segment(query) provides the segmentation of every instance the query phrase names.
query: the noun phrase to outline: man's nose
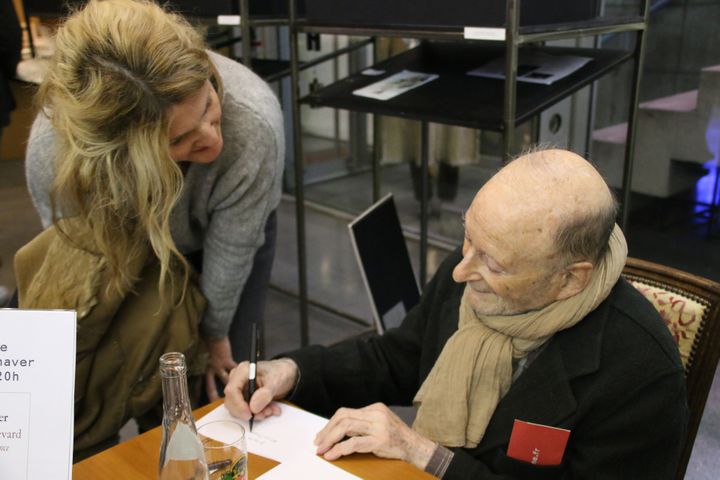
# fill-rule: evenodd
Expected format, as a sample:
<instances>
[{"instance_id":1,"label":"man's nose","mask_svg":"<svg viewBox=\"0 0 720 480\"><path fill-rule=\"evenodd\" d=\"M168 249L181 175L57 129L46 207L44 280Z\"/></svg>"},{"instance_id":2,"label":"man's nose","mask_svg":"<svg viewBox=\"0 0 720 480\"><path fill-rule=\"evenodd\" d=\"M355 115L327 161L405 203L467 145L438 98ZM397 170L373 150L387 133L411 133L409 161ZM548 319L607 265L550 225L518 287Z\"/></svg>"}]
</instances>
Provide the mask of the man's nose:
<instances>
[{"instance_id":1,"label":"man's nose","mask_svg":"<svg viewBox=\"0 0 720 480\"><path fill-rule=\"evenodd\" d=\"M476 265L475 256L472 251L468 251L468 253L464 254L462 259L456 266L453 271L453 279L456 283L460 283L477 280L482 278L477 270Z\"/></svg>"}]
</instances>

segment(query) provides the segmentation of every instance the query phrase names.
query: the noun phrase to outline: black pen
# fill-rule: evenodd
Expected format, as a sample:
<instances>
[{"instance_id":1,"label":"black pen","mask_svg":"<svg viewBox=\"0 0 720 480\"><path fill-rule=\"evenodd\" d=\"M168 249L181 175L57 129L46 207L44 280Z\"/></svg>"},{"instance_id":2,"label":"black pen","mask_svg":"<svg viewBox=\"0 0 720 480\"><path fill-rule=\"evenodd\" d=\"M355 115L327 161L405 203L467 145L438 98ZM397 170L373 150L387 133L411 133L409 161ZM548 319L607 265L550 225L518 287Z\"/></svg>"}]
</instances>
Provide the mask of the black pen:
<instances>
[{"instance_id":1,"label":"black pen","mask_svg":"<svg viewBox=\"0 0 720 480\"><path fill-rule=\"evenodd\" d=\"M256 388L256 374L258 350L257 345L257 341L258 337L257 332L257 326L255 322L252 323L251 337L251 341L249 365L249 371L248 402L248 406ZM254 415L251 410L251 417L249 421L249 427L251 433L254 420Z\"/></svg>"}]
</instances>

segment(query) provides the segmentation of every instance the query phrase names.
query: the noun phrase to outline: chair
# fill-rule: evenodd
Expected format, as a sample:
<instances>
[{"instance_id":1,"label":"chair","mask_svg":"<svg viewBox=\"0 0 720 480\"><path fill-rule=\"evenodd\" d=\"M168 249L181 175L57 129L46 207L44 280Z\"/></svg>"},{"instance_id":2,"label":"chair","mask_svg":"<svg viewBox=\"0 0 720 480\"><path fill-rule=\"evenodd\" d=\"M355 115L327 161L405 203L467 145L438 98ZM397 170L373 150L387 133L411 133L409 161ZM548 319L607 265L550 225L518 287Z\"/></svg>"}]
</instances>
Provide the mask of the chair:
<instances>
[{"instance_id":1,"label":"chair","mask_svg":"<svg viewBox=\"0 0 720 480\"><path fill-rule=\"evenodd\" d=\"M682 480L684 476L720 356L720 283L716 282L669 267L629 257L623 273L625 278L647 298L659 312L678 344L686 375L689 410L689 419L688 430L675 479Z\"/></svg>"}]
</instances>

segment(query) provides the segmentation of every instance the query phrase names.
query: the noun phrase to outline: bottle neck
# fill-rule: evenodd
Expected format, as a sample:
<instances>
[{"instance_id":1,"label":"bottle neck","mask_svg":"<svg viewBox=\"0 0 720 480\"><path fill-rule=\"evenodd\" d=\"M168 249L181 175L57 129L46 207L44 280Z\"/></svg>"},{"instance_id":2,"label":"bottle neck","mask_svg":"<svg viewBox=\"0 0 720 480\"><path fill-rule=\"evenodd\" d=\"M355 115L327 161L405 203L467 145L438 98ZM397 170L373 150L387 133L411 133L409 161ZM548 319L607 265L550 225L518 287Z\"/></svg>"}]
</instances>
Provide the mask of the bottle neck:
<instances>
[{"instance_id":1,"label":"bottle neck","mask_svg":"<svg viewBox=\"0 0 720 480\"><path fill-rule=\"evenodd\" d=\"M186 373L186 367L185 358L182 353L174 352L170 352L163 355L160 359L160 373L162 381L163 401L164 417L165 423L174 419L181 419L188 423L192 424L194 429L194 424L190 406Z\"/></svg>"},{"instance_id":2,"label":"bottle neck","mask_svg":"<svg viewBox=\"0 0 720 480\"><path fill-rule=\"evenodd\" d=\"M182 420L192 419L192 415L191 410L188 391L187 380L184 375L177 375L169 376L163 375L162 380L163 404L164 416L166 420L176 419L184 419Z\"/></svg>"}]
</instances>

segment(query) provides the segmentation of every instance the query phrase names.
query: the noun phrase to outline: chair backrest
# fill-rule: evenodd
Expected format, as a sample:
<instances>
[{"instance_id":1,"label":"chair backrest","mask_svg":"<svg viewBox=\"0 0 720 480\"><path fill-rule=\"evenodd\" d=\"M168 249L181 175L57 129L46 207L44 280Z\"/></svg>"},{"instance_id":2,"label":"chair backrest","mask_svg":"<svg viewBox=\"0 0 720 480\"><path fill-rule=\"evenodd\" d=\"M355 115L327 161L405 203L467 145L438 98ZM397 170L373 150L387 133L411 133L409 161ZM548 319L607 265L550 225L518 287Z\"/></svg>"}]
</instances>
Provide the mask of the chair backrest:
<instances>
[{"instance_id":1,"label":"chair backrest","mask_svg":"<svg viewBox=\"0 0 720 480\"><path fill-rule=\"evenodd\" d=\"M687 434L676 476L678 480L684 477L695 439L720 356L720 283L697 276L669 267L629 257L623 273L625 278L649 300L659 312L678 344L686 375L689 410L690 415Z\"/></svg>"}]
</instances>

